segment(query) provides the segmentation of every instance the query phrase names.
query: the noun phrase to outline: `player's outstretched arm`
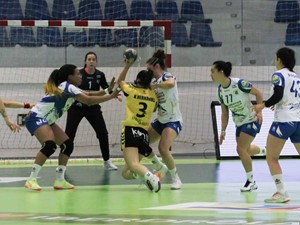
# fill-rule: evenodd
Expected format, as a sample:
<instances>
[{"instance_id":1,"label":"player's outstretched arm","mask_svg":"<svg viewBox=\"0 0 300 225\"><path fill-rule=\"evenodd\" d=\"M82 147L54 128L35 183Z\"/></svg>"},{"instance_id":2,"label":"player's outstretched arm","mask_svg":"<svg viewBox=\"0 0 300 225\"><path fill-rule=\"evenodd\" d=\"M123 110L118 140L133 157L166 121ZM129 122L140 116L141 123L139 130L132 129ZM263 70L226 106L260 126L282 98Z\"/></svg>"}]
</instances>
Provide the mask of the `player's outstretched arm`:
<instances>
[{"instance_id":1,"label":"player's outstretched arm","mask_svg":"<svg viewBox=\"0 0 300 225\"><path fill-rule=\"evenodd\" d=\"M7 108L31 108L36 104L34 103L21 102L15 101L3 101L4 106Z\"/></svg>"},{"instance_id":2,"label":"player's outstretched arm","mask_svg":"<svg viewBox=\"0 0 300 225\"><path fill-rule=\"evenodd\" d=\"M9 127L11 131L16 132L18 132L20 130L20 126L19 126L13 122L11 121L6 112L4 103L3 102L1 98L0 99L0 112L5 121L7 126Z\"/></svg>"},{"instance_id":3,"label":"player's outstretched arm","mask_svg":"<svg viewBox=\"0 0 300 225\"><path fill-rule=\"evenodd\" d=\"M74 99L78 101L87 105L94 105L99 104L106 101L110 100L117 97L119 92L120 92L120 89L114 89L112 93L108 95L98 96L90 96L84 93L84 92L75 96Z\"/></svg>"}]
</instances>

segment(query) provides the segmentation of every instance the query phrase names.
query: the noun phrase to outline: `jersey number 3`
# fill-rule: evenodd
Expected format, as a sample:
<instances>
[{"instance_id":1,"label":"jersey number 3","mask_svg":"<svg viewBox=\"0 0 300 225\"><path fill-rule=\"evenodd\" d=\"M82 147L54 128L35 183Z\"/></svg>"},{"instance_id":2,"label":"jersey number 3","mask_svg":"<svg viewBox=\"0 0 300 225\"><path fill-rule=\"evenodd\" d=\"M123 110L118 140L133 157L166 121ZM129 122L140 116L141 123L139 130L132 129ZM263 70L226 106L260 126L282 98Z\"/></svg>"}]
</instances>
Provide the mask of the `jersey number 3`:
<instances>
[{"instance_id":1,"label":"jersey number 3","mask_svg":"<svg viewBox=\"0 0 300 225\"><path fill-rule=\"evenodd\" d=\"M136 116L140 118L145 117L147 106L147 104L143 102L139 102L139 105L141 105L141 108L138 110L142 113L140 114L136 114Z\"/></svg>"}]
</instances>

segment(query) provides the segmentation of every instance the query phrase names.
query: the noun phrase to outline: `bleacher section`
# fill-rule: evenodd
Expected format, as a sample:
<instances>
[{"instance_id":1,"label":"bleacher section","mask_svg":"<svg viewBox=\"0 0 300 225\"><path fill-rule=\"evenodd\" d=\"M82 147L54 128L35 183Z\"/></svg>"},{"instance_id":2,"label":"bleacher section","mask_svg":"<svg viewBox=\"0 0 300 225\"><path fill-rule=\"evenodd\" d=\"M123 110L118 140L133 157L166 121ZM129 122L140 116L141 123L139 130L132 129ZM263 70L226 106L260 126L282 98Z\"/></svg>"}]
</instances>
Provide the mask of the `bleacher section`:
<instances>
[{"instance_id":1,"label":"bleacher section","mask_svg":"<svg viewBox=\"0 0 300 225\"><path fill-rule=\"evenodd\" d=\"M296 25L289 25L290 21L299 21L299 1L291 0L267 0L263 1L257 0L248 1L234 0L221 0L217 2L208 0L90 0L40 0L38 5L35 0L0 0L0 19L41 19L45 20L52 19L82 19L86 20L117 19L172 19L172 52L179 55L178 59L173 56L174 65L206 65L213 61L225 57L234 64L241 65L270 65L273 61L273 55L277 48L286 45L298 46L298 41L291 40L299 29L290 29ZM16 46L29 47L66 47L70 48L113 47L113 51L118 51L118 46L132 47L154 45L151 40L144 40L145 35L149 35L149 29L155 29L159 35L162 31L157 28L143 28L139 32L126 30L122 31L83 29L75 31L58 28L14 28L2 27L0 31L0 47L10 48ZM184 55L187 61L182 62L180 55ZM154 36L161 42L161 37ZM136 37L129 40L127 36ZM7 50L9 55L11 50Z\"/></svg>"}]
</instances>

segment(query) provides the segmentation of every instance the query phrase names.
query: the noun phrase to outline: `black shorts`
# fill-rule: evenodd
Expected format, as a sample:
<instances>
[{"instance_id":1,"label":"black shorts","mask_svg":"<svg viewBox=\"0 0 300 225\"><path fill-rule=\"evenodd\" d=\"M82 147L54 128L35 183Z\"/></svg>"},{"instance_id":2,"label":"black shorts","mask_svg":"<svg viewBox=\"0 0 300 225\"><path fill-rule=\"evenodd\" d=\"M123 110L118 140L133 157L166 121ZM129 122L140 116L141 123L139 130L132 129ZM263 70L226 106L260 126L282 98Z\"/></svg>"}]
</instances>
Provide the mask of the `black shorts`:
<instances>
[{"instance_id":1,"label":"black shorts","mask_svg":"<svg viewBox=\"0 0 300 225\"><path fill-rule=\"evenodd\" d=\"M149 145L149 137L148 133L145 129L137 127L131 127L125 126L127 127L123 128L121 138L121 148L122 152L125 148L129 147L133 147L138 148L138 153L146 157L150 155L152 151L152 149Z\"/></svg>"}]
</instances>

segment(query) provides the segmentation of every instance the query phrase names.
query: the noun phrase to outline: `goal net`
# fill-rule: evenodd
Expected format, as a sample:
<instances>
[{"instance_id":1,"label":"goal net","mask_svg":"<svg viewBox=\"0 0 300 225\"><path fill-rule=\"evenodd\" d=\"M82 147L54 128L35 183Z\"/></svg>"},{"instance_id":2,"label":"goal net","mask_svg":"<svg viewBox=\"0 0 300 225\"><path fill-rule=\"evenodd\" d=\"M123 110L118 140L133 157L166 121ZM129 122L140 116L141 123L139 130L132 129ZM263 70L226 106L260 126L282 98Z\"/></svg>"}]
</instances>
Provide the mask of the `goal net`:
<instances>
[{"instance_id":1,"label":"goal net","mask_svg":"<svg viewBox=\"0 0 300 225\"><path fill-rule=\"evenodd\" d=\"M97 68L105 73L108 82L114 77L118 76L123 66L123 53L126 48L135 48L138 53L138 60L130 70L126 79L129 82L133 82L138 71L145 68L146 62L157 48L163 48L167 55L166 64L171 67L170 21L141 21L137 20L123 21L105 20L99 21L31 20L2 20L0 28L9 33L7 41L1 49L3 56L0 60L0 95L3 100L12 100L24 102L38 102L44 94L43 86L52 71L66 63L74 64L80 68L84 66L84 57L87 52L92 51L96 53L98 57ZM41 146L35 138L31 136L25 127L17 134L12 134L6 126L4 120L0 121L1 158L33 158ZM104 117L109 134L109 140L111 151L111 156L121 156L120 146L121 122L125 117L125 95L122 102L112 100L101 104ZM97 157L101 154L97 137L93 129L86 119L83 119L79 125L74 142L75 144L74 157ZM16 121L18 114L27 113L27 109L6 109L10 118ZM66 117L67 112L57 121L62 129L65 129Z\"/></svg>"}]
</instances>

